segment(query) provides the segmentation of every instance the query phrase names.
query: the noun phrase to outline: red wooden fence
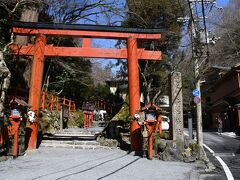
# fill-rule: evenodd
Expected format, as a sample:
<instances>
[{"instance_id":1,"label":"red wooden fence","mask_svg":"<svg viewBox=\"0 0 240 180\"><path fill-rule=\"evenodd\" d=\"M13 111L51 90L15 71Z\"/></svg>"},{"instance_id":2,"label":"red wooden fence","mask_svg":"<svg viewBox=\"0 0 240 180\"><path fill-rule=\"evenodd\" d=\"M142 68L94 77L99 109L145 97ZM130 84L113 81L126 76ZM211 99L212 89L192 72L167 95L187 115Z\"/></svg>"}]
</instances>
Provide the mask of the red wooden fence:
<instances>
[{"instance_id":1,"label":"red wooden fence","mask_svg":"<svg viewBox=\"0 0 240 180\"><path fill-rule=\"evenodd\" d=\"M60 109L61 105L65 105L68 106L69 113L70 112L74 112L76 111L76 107L75 102L69 99L67 99L64 97L62 98L52 94L44 92L42 92L42 100L41 107L39 108L43 109L47 109L51 111L56 110L58 112Z\"/></svg>"}]
</instances>

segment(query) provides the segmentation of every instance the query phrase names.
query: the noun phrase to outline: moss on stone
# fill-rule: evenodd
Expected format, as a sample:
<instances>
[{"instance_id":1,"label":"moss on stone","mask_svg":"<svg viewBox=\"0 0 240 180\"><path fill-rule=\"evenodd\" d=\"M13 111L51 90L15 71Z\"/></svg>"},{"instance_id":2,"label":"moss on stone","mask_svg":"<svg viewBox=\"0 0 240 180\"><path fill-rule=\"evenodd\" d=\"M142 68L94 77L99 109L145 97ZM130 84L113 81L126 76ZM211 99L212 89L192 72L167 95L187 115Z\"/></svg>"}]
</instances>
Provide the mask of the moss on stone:
<instances>
[{"instance_id":1,"label":"moss on stone","mask_svg":"<svg viewBox=\"0 0 240 180\"><path fill-rule=\"evenodd\" d=\"M60 113L55 111L51 111L45 110L41 112L41 117L39 123L39 131L41 131L44 135L44 133L48 133L53 134L59 131L60 129ZM69 113L69 117L67 121L67 127L83 127L83 114L81 110L77 110L79 111Z\"/></svg>"},{"instance_id":2,"label":"moss on stone","mask_svg":"<svg viewBox=\"0 0 240 180\"><path fill-rule=\"evenodd\" d=\"M79 127L79 128L83 127L84 124L83 119L83 111L81 110L77 110L77 111L73 113L74 112L69 113L69 116L67 124L68 127Z\"/></svg>"},{"instance_id":3,"label":"moss on stone","mask_svg":"<svg viewBox=\"0 0 240 180\"><path fill-rule=\"evenodd\" d=\"M118 113L111 119L116 121L117 120L124 120L122 121L128 120L129 116L129 105L125 102Z\"/></svg>"}]
</instances>

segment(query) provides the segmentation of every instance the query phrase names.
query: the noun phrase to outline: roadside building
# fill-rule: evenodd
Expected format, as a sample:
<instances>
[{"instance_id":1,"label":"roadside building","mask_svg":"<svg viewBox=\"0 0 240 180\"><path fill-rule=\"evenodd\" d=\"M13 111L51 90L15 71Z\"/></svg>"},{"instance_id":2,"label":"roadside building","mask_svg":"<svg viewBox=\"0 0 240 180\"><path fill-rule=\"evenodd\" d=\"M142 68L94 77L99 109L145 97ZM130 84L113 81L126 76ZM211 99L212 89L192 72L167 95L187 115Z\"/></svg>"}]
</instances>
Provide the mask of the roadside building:
<instances>
[{"instance_id":1,"label":"roadside building","mask_svg":"<svg viewBox=\"0 0 240 180\"><path fill-rule=\"evenodd\" d=\"M240 65L237 66L232 68L224 74L223 71L219 71L217 76L213 73L206 81L203 85L202 88L203 95L205 102L204 112L203 117L203 123L206 128L217 128L217 120L219 117L223 119L223 131L239 131L240 125Z\"/></svg>"}]
</instances>

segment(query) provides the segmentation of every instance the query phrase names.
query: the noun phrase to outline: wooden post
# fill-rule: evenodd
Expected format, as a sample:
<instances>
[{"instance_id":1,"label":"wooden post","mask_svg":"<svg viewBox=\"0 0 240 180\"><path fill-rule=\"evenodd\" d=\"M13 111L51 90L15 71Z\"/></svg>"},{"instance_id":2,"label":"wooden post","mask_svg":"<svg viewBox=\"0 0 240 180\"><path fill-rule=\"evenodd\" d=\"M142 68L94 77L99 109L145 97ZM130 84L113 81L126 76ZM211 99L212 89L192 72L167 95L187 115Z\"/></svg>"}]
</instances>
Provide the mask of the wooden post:
<instances>
[{"instance_id":1,"label":"wooden post","mask_svg":"<svg viewBox=\"0 0 240 180\"><path fill-rule=\"evenodd\" d=\"M90 48L91 46L91 38L83 38L82 41L82 48Z\"/></svg>"},{"instance_id":2,"label":"wooden post","mask_svg":"<svg viewBox=\"0 0 240 180\"><path fill-rule=\"evenodd\" d=\"M59 99L57 95L56 97L56 110L58 113L59 109Z\"/></svg>"},{"instance_id":3,"label":"wooden post","mask_svg":"<svg viewBox=\"0 0 240 180\"><path fill-rule=\"evenodd\" d=\"M105 104L103 104L104 108L102 109L106 110L106 102L105 99L103 103Z\"/></svg>"},{"instance_id":4,"label":"wooden post","mask_svg":"<svg viewBox=\"0 0 240 180\"><path fill-rule=\"evenodd\" d=\"M38 123L39 119L38 119L40 104L41 92L42 80L44 65L44 54L46 43L46 36L42 34L37 34L36 39L35 49L32 67L31 82L29 97L29 103L32 107L31 106L31 110L36 112L36 122L32 123L31 123L29 127L31 132L28 144L28 150L36 149L37 138L38 130Z\"/></svg>"},{"instance_id":5,"label":"wooden post","mask_svg":"<svg viewBox=\"0 0 240 180\"><path fill-rule=\"evenodd\" d=\"M148 130L149 130L148 143L148 151L149 159L152 160L153 154L153 132L155 124L155 122L151 122L147 124Z\"/></svg>"},{"instance_id":6,"label":"wooden post","mask_svg":"<svg viewBox=\"0 0 240 180\"><path fill-rule=\"evenodd\" d=\"M50 105L50 111L54 110L53 109L54 98L52 94L51 96Z\"/></svg>"},{"instance_id":7,"label":"wooden post","mask_svg":"<svg viewBox=\"0 0 240 180\"><path fill-rule=\"evenodd\" d=\"M18 135L19 130L19 126L21 121L20 120L20 116L14 116L16 117L11 116L10 115L9 120L11 124L12 129L11 134L14 135L13 151L13 157L17 157L18 153L18 139L19 133Z\"/></svg>"},{"instance_id":8,"label":"wooden post","mask_svg":"<svg viewBox=\"0 0 240 180\"><path fill-rule=\"evenodd\" d=\"M19 127L18 126L14 127L13 125L14 131L14 139L13 152L13 156L16 157L17 157L18 153L18 139L19 133L18 135L19 128L18 130Z\"/></svg>"},{"instance_id":9,"label":"wooden post","mask_svg":"<svg viewBox=\"0 0 240 180\"><path fill-rule=\"evenodd\" d=\"M62 104L60 114L60 132L64 131L63 130L63 117L64 119L63 114L64 108L63 110L64 106Z\"/></svg>"},{"instance_id":10,"label":"wooden post","mask_svg":"<svg viewBox=\"0 0 240 180\"><path fill-rule=\"evenodd\" d=\"M73 105L74 107L73 111L76 112L76 106L75 101Z\"/></svg>"},{"instance_id":11,"label":"wooden post","mask_svg":"<svg viewBox=\"0 0 240 180\"><path fill-rule=\"evenodd\" d=\"M128 82L129 94L130 114L133 118L135 111L140 109L140 99L139 80L138 62L137 45L137 39L133 38L128 38L127 42L128 70ZM130 126L131 140L131 149L134 150L141 150L142 142L141 130L139 124L135 121L137 120L133 120Z\"/></svg>"},{"instance_id":12,"label":"wooden post","mask_svg":"<svg viewBox=\"0 0 240 180\"><path fill-rule=\"evenodd\" d=\"M133 116L134 116L135 111L140 109L140 99L139 80L139 74L138 67L137 48L137 40L134 38L128 38L128 44L127 50L128 48L128 72L129 90L129 95L130 111L130 115Z\"/></svg>"},{"instance_id":13,"label":"wooden post","mask_svg":"<svg viewBox=\"0 0 240 180\"><path fill-rule=\"evenodd\" d=\"M45 109L45 104L46 92L44 90L42 93L42 107L40 108Z\"/></svg>"},{"instance_id":14,"label":"wooden post","mask_svg":"<svg viewBox=\"0 0 240 180\"><path fill-rule=\"evenodd\" d=\"M69 108L69 112L71 112L71 100L67 100L70 102L68 104Z\"/></svg>"},{"instance_id":15,"label":"wooden post","mask_svg":"<svg viewBox=\"0 0 240 180\"><path fill-rule=\"evenodd\" d=\"M63 105L65 105L66 101L65 96L63 98Z\"/></svg>"}]
</instances>

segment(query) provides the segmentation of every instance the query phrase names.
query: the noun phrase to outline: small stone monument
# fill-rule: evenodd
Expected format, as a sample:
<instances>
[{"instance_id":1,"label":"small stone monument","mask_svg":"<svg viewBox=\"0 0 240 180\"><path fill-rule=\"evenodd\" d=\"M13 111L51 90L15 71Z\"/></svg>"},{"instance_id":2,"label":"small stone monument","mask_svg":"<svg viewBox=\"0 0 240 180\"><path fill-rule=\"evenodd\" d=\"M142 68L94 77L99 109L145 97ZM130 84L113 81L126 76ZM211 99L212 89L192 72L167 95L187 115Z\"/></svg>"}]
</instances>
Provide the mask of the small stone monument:
<instances>
[{"instance_id":1,"label":"small stone monument","mask_svg":"<svg viewBox=\"0 0 240 180\"><path fill-rule=\"evenodd\" d=\"M181 73L179 72L174 72L170 74L171 89L171 93L170 100L172 112L171 116L172 128L172 135L173 141L177 142L176 143L177 149L181 151L184 149L184 136L183 117L183 109L182 90L182 82Z\"/></svg>"}]
</instances>

